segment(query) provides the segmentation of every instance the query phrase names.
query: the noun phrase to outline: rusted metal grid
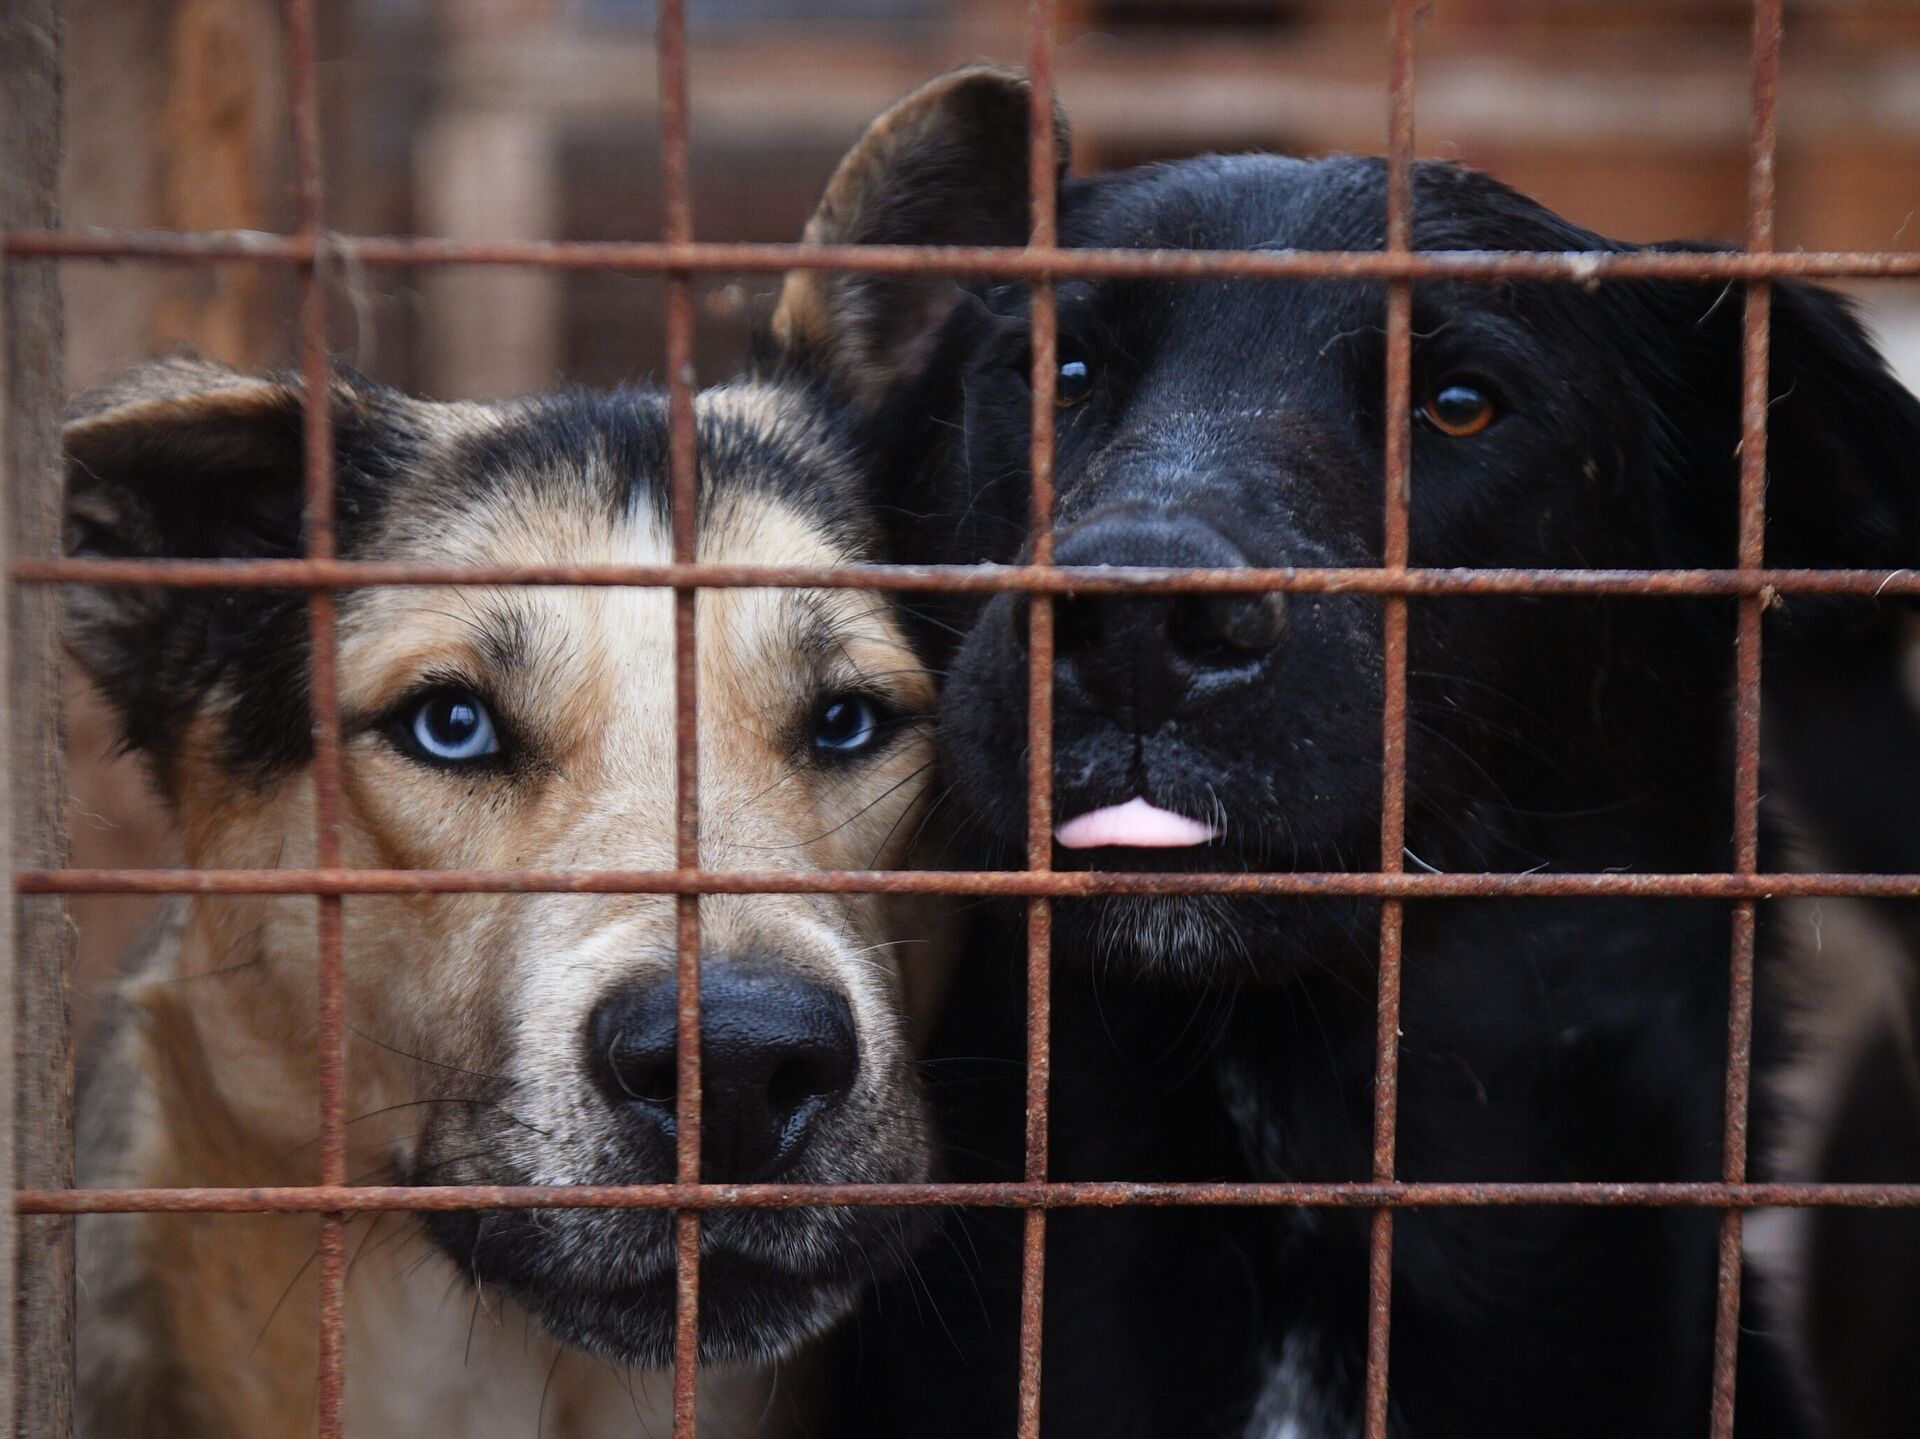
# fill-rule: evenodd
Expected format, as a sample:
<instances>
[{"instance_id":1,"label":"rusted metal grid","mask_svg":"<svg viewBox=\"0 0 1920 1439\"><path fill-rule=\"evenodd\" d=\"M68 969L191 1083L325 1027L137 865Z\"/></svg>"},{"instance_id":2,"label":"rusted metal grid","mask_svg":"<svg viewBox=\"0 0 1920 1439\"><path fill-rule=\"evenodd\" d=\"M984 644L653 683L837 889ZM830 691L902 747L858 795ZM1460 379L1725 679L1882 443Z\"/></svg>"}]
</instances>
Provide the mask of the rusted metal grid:
<instances>
[{"instance_id":1,"label":"rusted metal grid","mask_svg":"<svg viewBox=\"0 0 1920 1439\"><path fill-rule=\"evenodd\" d=\"M1781 896L1916 897L1920 876L1761 873L1757 870L1761 613L1775 593L1920 595L1916 572L1768 570L1763 556L1769 285L1775 278L1920 276L1920 252L1778 253L1774 248L1775 98L1781 51L1781 0L1754 0L1752 36L1752 124L1745 249L1706 254L1418 253L1411 248L1414 0L1391 0L1386 248L1378 252L1063 251L1055 247L1052 0L1031 0L1029 20L1031 239L1026 248L828 247L696 243L688 163L685 0L661 0L658 25L666 228L660 242L594 244L339 236L326 230L316 101L313 0L285 0L297 226L291 234L14 231L2 237L7 256L290 265L301 280L300 357L306 395L306 558L247 562L16 559L13 583L303 588L309 592L315 714L316 867L305 871L21 870L11 876L15 893L312 894L319 932L321 1183L303 1187L20 1191L21 1214L172 1212L320 1214L320 1436L338 1439L341 1423L345 1215L356 1212L523 1207L669 1208L676 1214L677 1298L674 1435L693 1435L700 1214L712 1208L856 1205L1013 1207L1024 1210L1018 1435L1038 1436L1043 1271L1048 1210L1111 1205L1323 1205L1371 1209L1365 1433L1385 1439L1394 1212L1405 1207L1474 1205L1693 1206L1722 1211L1711 1421L1713 1439L1731 1436L1743 1213L1753 1207L1920 1205L1920 1186L1751 1183L1746 1179L1756 901ZM668 565L433 566L342 561L335 556L324 271L346 261L359 265L513 265L658 273L666 283L673 557ZM693 276L706 272L767 273L793 268L985 275L1032 284L1032 561L1017 566L821 568L697 564L694 559ZM634 1186L348 1186L345 1176L341 906L345 894L487 892L659 893L676 895L679 1069L676 1181ZM1082 276L1373 279L1388 288L1384 554L1379 568L1061 571L1050 566L1057 280ZM337 829L341 741L335 654L335 592L358 585L650 585L674 590L678 766L675 867L669 871L343 870ZM1411 282L1426 278L1577 283L1656 278L1740 281L1745 287L1738 561L1731 571L1426 570L1409 566ZM699 894L905 892L1023 897L1029 938L1025 1178L999 1184L730 1185L699 1182ZM1352 1183L1058 1183L1047 1180L1051 899L1072 895L1182 893L1370 896L1381 900L1372 1180ZM1408 899L1557 895L1717 898L1734 902L1723 1172L1718 1183L1407 1183L1394 1179L1402 907ZM699 587L805 587L1031 594L1027 866L1016 872L701 872L698 862L694 598ZM1382 595L1386 668L1380 869L1372 873L1168 874L1051 871L1053 596L1065 592L1362 592ZM1407 600L1414 595L1726 596L1737 600L1733 869L1711 874L1411 874L1404 872Z\"/></svg>"}]
</instances>

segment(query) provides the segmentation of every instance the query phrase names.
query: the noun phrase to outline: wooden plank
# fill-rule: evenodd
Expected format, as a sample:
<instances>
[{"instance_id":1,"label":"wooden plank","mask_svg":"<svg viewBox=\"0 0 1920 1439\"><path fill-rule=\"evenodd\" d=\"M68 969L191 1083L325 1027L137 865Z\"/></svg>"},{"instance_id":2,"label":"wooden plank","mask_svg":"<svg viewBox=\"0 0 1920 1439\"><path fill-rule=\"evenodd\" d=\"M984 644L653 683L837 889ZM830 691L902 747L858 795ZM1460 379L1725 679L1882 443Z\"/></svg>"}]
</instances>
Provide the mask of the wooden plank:
<instances>
[{"instance_id":1,"label":"wooden plank","mask_svg":"<svg viewBox=\"0 0 1920 1439\"><path fill-rule=\"evenodd\" d=\"M286 122L278 21L273 9L254 0L174 0L165 17L166 32L157 109L152 119L156 165L152 222L161 229L275 229L273 155L283 141ZM245 370L288 358L265 300L273 277L258 267L244 265L180 270L164 279L150 318L151 349L162 351L182 346Z\"/></svg>"},{"instance_id":2,"label":"wooden plank","mask_svg":"<svg viewBox=\"0 0 1920 1439\"><path fill-rule=\"evenodd\" d=\"M14 1316L17 1297L15 1192L16 1176L14 1145L0 1142L0 1415L14 1415ZM15 1092L14 998L16 969L14 927L10 922L0 924L0 1115L13 1116ZM9 913L19 901L12 891L11 875L15 867L10 825L0 825L0 867L7 875ZM0 764L0 815L13 813L10 765ZM14 712L7 665L0 663L0 716ZM0 634L10 633L9 586L0 580ZM11 433L4 404L0 404L0 451L4 451ZM10 537L0 525L0 572L11 555ZM0 346L0 395L8 394L6 346ZM0 288L5 286L4 262L0 262Z\"/></svg>"},{"instance_id":3,"label":"wooden plank","mask_svg":"<svg viewBox=\"0 0 1920 1439\"><path fill-rule=\"evenodd\" d=\"M550 387L559 370L562 356L562 276L534 268L432 269L422 276L424 374L428 391L446 397L499 399ZM415 157L415 184L424 233L480 240L548 239L558 237L559 203L552 129L544 119L503 110L442 110L421 133Z\"/></svg>"},{"instance_id":4,"label":"wooden plank","mask_svg":"<svg viewBox=\"0 0 1920 1439\"><path fill-rule=\"evenodd\" d=\"M15 1047L11 1056L0 1046L0 1101L16 1125L5 1163L24 1186L69 1185L73 1179L73 1076L67 984L73 933L63 903L16 899L7 935L12 953L0 952L1 1018ZM59 547L59 422L64 403L60 294L56 267L44 262L13 261L0 274L0 477L5 481L7 543L15 554L55 554ZM9 854L10 865L61 864L66 852L56 594L46 589L20 589L6 597ZM71 1223L33 1219L17 1229L18 1253L4 1271L14 1292L0 1314L0 1350L12 1360L14 1425L22 1439L63 1439L73 1431L73 1232ZM0 225L47 227L57 225L62 45L60 0L7 0L0 8Z\"/></svg>"},{"instance_id":5,"label":"wooden plank","mask_svg":"<svg viewBox=\"0 0 1920 1439\"><path fill-rule=\"evenodd\" d=\"M1541 137L1559 144L1744 145L1747 123L1744 29L1722 26L1668 33L1622 28L1513 27L1446 32L1422 44L1421 133L1496 144ZM1102 131L1122 146L1238 140L1259 129L1307 138L1315 148L1374 148L1385 121L1383 46L1375 26L1302 26L1259 39L1131 32L1093 36L1061 53L1060 92L1078 132ZM877 112L932 71L985 56L1010 57L1019 35L956 29L918 44L766 27L696 37L696 133L704 143L751 143L768 135L845 145ZM556 25L539 30L479 37L447 52L441 73L445 108L550 117L557 122L649 117L658 100L651 40L643 32ZM1794 141L1859 134L1907 144L1920 136L1920 23L1892 27L1879 42L1829 29L1799 34L1792 53Z\"/></svg>"}]
</instances>

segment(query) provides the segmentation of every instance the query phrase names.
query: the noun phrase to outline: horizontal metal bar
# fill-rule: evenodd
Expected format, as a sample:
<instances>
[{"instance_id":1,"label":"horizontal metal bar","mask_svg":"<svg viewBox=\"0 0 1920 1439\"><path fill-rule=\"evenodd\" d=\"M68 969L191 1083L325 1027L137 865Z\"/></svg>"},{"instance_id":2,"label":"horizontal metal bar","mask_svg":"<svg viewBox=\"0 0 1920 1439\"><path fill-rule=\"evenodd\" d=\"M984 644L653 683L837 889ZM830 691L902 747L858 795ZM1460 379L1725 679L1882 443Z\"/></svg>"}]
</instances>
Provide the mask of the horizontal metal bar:
<instances>
[{"instance_id":1,"label":"horizontal metal bar","mask_svg":"<svg viewBox=\"0 0 1920 1439\"><path fill-rule=\"evenodd\" d=\"M1554 1206L1558 1207L1883 1208L1920 1206L1920 1184L1509 1182L1132 1183L1048 1182L804 1185L354 1186L20 1190L15 1199L22 1214L145 1213L291 1213L432 1211L484 1209L776 1209L837 1207L1099 1208L1124 1206L1315 1207L1381 1208Z\"/></svg>"},{"instance_id":2,"label":"horizontal metal bar","mask_svg":"<svg viewBox=\"0 0 1920 1439\"><path fill-rule=\"evenodd\" d=\"M1888 596L1920 595L1920 569L1625 570L1429 568L1398 571L1366 567L1179 569L1148 567L1059 567L1024 565L857 565L830 567L717 564L647 564L456 565L344 560L153 560L73 558L16 560L9 571L16 583L247 589L325 589L446 585L872 589L903 592L1036 593L1284 592L1431 595L1599 595L1629 597L1728 597L1781 594Z\"/></svg>"},{"instance_id":3,"label":"horizontal metal bar","mask_svg":"<svg viewBox=\"0 0 1920 1439\"><path fill-rule=\"evenodd\" d=\"M552 269L741 274L801 269L872 273L939 273L1019 280L1052 278L1453 279L1474 281L1529 280L1586 283L1624 279L1710 280L1920 276L1920 251L1817 251L1783 253L1612 251L1272 251L1090 249L1030 251L1022 247L852 246L708 242L480 241L425 237L327 235L319 246L310 237L242 231L17 230L0 235L0 252L10 256L90 260L142 259L192 263L239 261L297 265L313 263L316 249L358 266L526 266Z\"/></svg>"},{"instance_id":4,"label":"horizontal metal bar","mask_svg":"<svg viewBox=\"0 0 1920 1439\"><path fill-rule=\"evenodd\" d=\"M1085 871L884 871L476 869L416 870L350 869L72 869L18 869L13 878L21 894L352 895L487 894L836 894L873 893L1075 898L1105 895L1214 895L1252 897L1377 897L1415 900L1505 897L1601 897L1655 899L1772 899L1802 897L1920 898L1920 874L1760 873L1392 873L1358 872L1160 873Z\"/></svg>"}]
</instances>

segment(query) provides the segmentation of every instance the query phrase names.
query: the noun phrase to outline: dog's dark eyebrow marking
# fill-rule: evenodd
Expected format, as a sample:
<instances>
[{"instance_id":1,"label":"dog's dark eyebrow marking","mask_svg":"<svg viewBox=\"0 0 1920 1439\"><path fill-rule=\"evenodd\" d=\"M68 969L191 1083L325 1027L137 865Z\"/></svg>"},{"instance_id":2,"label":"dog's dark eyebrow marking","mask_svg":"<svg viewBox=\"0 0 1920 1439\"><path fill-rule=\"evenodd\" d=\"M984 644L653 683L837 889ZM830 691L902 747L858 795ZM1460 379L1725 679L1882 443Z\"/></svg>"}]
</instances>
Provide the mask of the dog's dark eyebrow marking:
<instances>
[{"instance_id":1,"label":"dog's dark eyebrow marking","mask_svg":"<svg viewBox=\"0 0 1920 1439\"><path fill-rule=\"evenodd\" d=\"M498 599L478 608L462 596L462 601L472 613L437 609L436 613L454 619L471 638L479 661L470 674L465 666L455 669L432 667L413 677L415 683L439 684L459 688L484 688L487 677L530 672L538 658L532 633L534 617L521 601ZM343 710L343 723L348 730L363 729L380 721L386 710L353 707Z\"/></svg>"},{"instance_id":2,"label":"dog's dark eyebrow marking","mask_svg":"<svg viewBox=\"0 0 1920 1439\"><path fill-rule=\"evenodd\" d=\"M799 611L800 622L804 629L795 638L795 651L821 670L844 656L842 636L844 618L830 612L822 597L808 592L791 592L792 606Z\"/></svg>"},{"instance_id":3,"label":"dog's dark eyebrow marking","mask_svg":"<svg viewBox=\"0 0 1920 1439\"><path fill-rule=\"evenodd\" d=\"M522 600L492 597L483 606L462 592L456 598L460 609L436 608L430 612L455 622L470 638L485 670L510 673L530 669L536 658L536 648L533 638L535 616Z\"/></svg>"},{"instance_id":4,"label":"dog's dark eyebrow marking","mask_svg":"<svg viewBox=\"0 0 1920 1439\"><path fill-rule=\"evenodd\" d=\"M820 595L798 591L791 599L801 612L804 629L795 639L795 652L804 658L811 667L818 682L842 683L850 679L863 682L882 677L866 674L847 651L846 639L854 627L871 618L871 612L863 610L837 613L831 611Z\"/></svg>"},{"instance_id":5,"label":"dog's dark eyebrow marking","mask_svg":"<svg viewBox=\"0 0 1920 1439\"><path fill-rule=\"evenodd\" d=\"M487 666L494 671L510 673L530 669L535 659L531 615L522 603L496 600L488 606L474 624L479 649Z\"/></svg>"}]
</instances>

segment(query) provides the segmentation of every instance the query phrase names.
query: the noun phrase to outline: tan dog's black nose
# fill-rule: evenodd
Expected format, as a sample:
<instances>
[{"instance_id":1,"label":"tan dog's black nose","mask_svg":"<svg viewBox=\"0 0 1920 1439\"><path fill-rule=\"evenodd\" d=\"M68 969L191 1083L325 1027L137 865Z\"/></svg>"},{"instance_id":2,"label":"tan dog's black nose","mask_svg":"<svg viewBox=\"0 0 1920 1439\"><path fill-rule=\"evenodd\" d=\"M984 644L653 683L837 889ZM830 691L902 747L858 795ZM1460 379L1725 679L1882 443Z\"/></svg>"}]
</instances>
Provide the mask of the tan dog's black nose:
<instances>
[{"instance_id":1,"label":"tan dog's black nose","mask_svg":"<svg viewBox=\"0 0 1920 1439\"><path fill-rule=\"evenodd\" d=\"M846 998L830 989L770 966L716 959L703 962L701 987L702 1179L714 1182L752 1182L777 1178L788 1172L822 1122L837 1108L852 1086L859 1062L855 1032ZM677 1131L677 985L670 979L613 990L598 1003L588 1021L589 1070L598 1088L619 1113L671 1156Z\"/></svg>"}]
</instances>

